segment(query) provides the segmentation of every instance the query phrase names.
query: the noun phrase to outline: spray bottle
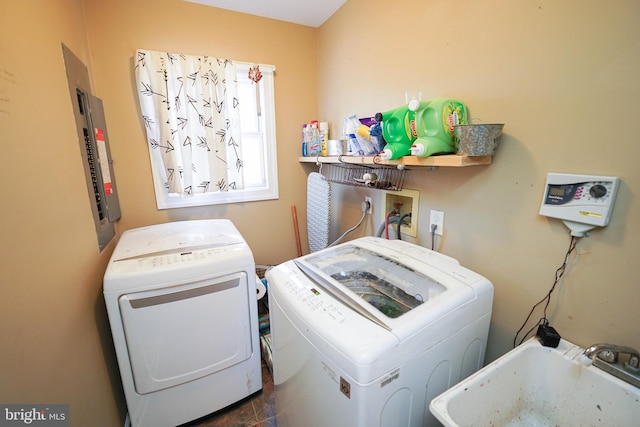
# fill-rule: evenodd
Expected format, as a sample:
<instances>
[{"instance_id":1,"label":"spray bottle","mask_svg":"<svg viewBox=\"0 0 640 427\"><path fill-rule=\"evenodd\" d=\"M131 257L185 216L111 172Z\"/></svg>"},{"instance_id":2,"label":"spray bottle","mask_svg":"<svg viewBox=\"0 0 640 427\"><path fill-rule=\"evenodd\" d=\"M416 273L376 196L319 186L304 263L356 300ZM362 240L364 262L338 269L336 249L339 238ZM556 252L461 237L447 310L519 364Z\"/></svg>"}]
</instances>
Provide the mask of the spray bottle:
<instances>
[{"instance_id":1,"label":"spray bottle","mask_svg":"<svg viewBox=\"0 0 640 427\"><path fill-rule=\"evenodd\" d=\"M317 156L321 154L320 143L320 135L316 124L312 122L305 126L304 135L303 152L306 146L307 154L309 156Z\"/></svg>"}]
</instances>

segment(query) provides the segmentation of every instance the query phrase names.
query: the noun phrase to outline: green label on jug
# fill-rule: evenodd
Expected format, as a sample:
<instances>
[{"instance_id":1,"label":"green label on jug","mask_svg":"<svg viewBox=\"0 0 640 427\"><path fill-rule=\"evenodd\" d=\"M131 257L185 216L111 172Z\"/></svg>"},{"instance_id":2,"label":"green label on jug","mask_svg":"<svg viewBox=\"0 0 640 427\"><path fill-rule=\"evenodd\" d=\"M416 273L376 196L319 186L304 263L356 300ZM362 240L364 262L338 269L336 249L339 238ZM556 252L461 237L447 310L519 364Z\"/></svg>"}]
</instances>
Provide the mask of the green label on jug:
<instances>
[{"instance_id":1,"label":"green label on jug","mask_svg":"<svg viewBox=\"0 0 640 427\"><path fill-rule=\"evenodd\" d=\"M407 133L407 137L412 141L416 139L418 135L416 127L415 112L410 110L409 110L405 117L405 129Z\"/></svg>"},{"instance_id":2,"label":"green label on jug","mask_svg":"<svg viewBox=\"0 0 640 427\"><path fill-rule=\"evenodd\" d=\"M445 104L443 108L443 112L442 116L443 120L443 126L446 131L452 136L454 130L454 126L460 124L466 124L467 122L466 108L463 104L456 102L450 102Z\"/></svg>"}]
</instances>

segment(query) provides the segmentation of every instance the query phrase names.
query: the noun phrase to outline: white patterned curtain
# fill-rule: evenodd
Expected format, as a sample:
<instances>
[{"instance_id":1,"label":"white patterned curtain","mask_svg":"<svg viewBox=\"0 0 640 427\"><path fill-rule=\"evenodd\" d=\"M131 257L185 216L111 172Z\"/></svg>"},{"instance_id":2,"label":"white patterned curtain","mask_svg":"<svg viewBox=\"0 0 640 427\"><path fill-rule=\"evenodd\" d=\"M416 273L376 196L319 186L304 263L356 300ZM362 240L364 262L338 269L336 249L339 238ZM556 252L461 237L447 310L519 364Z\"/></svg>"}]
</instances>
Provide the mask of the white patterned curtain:
<instances>
[{"instance_id":1,"label":"white patterned curtain","mask_svg":"<svg viewBox=\"0 0 640 427\"><path fill-rule=\"evenodd\" d=\"M241 157L241 142L235 65L233 61L205 56L197 56L145 50L137 50L135 71L138 96L152 162L170 195L187 195L227 191L231 189L243 189L243 163Z\"/></svg>"}]
</instances>

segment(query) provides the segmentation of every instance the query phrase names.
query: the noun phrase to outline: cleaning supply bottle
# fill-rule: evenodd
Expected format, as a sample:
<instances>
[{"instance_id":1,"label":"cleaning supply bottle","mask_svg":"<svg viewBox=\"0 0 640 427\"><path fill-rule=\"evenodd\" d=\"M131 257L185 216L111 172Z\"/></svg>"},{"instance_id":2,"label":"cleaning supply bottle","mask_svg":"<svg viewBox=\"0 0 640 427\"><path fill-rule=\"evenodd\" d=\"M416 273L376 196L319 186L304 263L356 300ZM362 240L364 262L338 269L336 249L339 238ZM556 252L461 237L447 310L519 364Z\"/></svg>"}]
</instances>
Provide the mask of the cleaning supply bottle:
<instances>
[{"instance_id":1,"label":"cleaning supply bottle","mask_svg":"<svg viewBox=\"0 0 640 427\"><path fill-rule=\"evenodd\" d=\"M466 106L461 102L453 99L445 98L439 98L428 101L420 101L414 100L410 102L408 108L415 112L415 126L417 137L411 146L410 151L412 155L420 157L427 157L434 154L442 154L455 152L455 144L453 136L454 126L458 124L466 124L468 120L468 115Z\"/></svg>"},{"instance_id":2,"label":"cleaning supply bottle","mask_svg":"<svg viewBox=\"0 0 640 427\"><path fill-rule=\"evenodd\" d=\"M329 138L329 127L328 122L320 122L319 124L319 128L321 140L321 155L324 156L328 156L328 147L327 142Z\"/></svg>"},{"instance_id":3,"label":"cleaning supply bottle","mask_svg":"<svg viewBox=\"0 0 640 427\"><path fill-rule=\"evenodd\" d=\"M306 125L304 135L304 142L306 143L307 153L309 157L315 156L319 156L321 154L320 141L320 135L316 123L312 122Z\"/></svg>"},{"instance_id":4,"label":"cleaning supply bottle","mask_svg":"<svg viewBox=\"0 0 640 427\"><path fill-rule=\"evenodd\" d=\"M376 113L375 117L377 122L381 123L382 135L386 143L385 147L380 153L380 157L385 160L393 160L409 154L413 142L417 137L415 130L415 111L411 110L406 105L395 109L380 113Z\"/></svg>"},{"instance_id":5,"label":"cleaning supply bottle","mask_svg":"<svg viewBox=\"0 0 640 427\"><path fill-rule=\"evenodd\" d=\"M371 156L377 154L374 145L367 139L368 133L368 127L363 125L354 114L344 118L343 133L349 141L349 148L348 152L350 155Z\"/></svg>"},{"instance_id":6,"label":"cleaning supply bottle","mask_svg":"<svg viewBox=\"0 0 640 427\"><path fill-rule=\"evenodd\" d=\"M371 126L369 134L371 141L375 148L378 153L382 152L385 147L386 143L383 137L381 123L377 122Z\"/></svg>"},{"instance_id":7,"label":"cleaning supply bottle","mask_svg":"<svg viewBox=\"0 0 640 427\"><path fill-rule=\"evenodd\" d=\"M308 155L308 145L307 140L306 129L307 125L305 123L302 127L302 148L301 153L303 157L307 157Z\"/></svg>"}]
</instances>

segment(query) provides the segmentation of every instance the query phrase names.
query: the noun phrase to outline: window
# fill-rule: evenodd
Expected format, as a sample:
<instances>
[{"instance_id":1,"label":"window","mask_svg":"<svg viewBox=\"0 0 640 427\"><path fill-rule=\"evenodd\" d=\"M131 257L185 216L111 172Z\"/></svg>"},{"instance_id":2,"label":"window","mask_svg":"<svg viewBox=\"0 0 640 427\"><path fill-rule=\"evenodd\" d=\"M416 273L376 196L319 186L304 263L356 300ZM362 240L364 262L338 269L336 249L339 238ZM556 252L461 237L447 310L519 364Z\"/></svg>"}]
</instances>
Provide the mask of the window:
<instances>
[{"instance_id":1,"label":"window","mask_svg":"<svg viewBox=\"0 0 640 427\"><path fill-rule=\"evenodd\" d=\"M274 66L259 65L261 79L250 79L250 70L256 65L234 61L139 50L136 74L141 109L147 134L157 206L162 209L265 200L278 198L277 166L275 128ZM224 103L234 106L233 116L214 118L202 110L218 108L218 115ZM199 84L198 94L205 99L200 105L187 93ZM176 88L171 88L167 81L177 68L179 75L175 79ZM188 111L200 110L188 124ZM226 170L221 174L214 170L213 162L223 166L214 166ZM227 86L218 87L218 82L225 79ZM166 129L158 131L159 123L166 124ZM228 83L234 76L236 84L232 86ZM204 62L212 67L205 70Z\"/></svg>"}]
</instances>

